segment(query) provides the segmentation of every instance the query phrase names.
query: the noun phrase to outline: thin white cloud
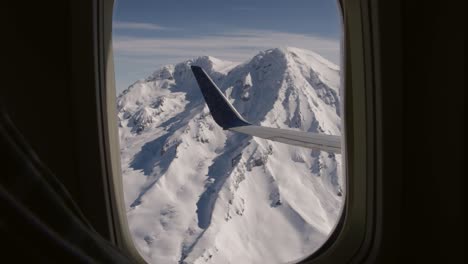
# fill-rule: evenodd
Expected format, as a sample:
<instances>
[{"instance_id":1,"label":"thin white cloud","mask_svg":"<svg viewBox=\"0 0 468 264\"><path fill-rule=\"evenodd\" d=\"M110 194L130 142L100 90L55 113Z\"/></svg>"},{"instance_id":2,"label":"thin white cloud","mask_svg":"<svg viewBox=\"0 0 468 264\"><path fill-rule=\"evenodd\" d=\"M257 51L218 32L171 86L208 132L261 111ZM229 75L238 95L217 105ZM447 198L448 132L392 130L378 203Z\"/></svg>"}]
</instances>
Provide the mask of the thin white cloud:
<instances>
[{"instance_id":1,"label":"thin white cloud","mask_svg":"<svg viewBox=\"0 0 468 264\"><path fill-rule=\"evenodd\" d=\"M335 64L339 64L340 58L340 44L338 40L309 35L283 32L260 30L238 30L216 35L205 35L197 37L181 37L163 38L135 37L114 35L113 47L116 66L117 87L119 92L138 79L145 77L158 68L164 65L178 63L182 61L204 55L208 55L235 62L243 62L251 58L260 51L272 48L290 46L311 50L321 55Z\"/></svg>"},{"instance_id":2,"label":"thin white cloud","mask_svg":"<svg viewBox=\"0 0 468 264\"><path fill-rule=\"evenodd\" d=\"M258 30L239 30L218 35L206 35L198 37L182 38L184 37L170 38L149 38L122 36L114 36L114 46L115 54L125 56L146 57L145 61L149 57L170 57L179 58L184 57L187 59L198 56L205 55L209 55L233 61L244 61L262 50L278 47L292 46L307 49L318 53L334 63L338 64L340 55L340 44L338 40L309 35L274 31Z\"/></svg>"},{"instance_id":3,"label":"thin white cloud","mask_svg":"<svg viewBox=\"0 0 468 264\"><path fill-rule=\"evenodd\" d=\"M130 22L119 21L117 21L113 23L113 28L116 29L124 29L143 30L174 30L174 28L165 27L157 24L151 23Z\"/></svg>"}]
</instances>

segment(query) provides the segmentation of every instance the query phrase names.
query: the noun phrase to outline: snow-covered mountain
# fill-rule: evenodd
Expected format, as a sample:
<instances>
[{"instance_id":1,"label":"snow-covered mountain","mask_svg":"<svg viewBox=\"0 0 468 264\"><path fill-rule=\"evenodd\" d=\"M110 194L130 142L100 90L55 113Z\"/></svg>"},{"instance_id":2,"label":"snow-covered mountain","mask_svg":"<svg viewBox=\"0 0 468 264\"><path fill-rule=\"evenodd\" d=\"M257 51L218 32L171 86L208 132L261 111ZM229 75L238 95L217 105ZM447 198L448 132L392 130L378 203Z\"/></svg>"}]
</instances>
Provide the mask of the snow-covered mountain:
<instances>
[{"instance_id":1,"label":"snow-covered mountain","mask_svg":"<svg viewBox=\"0 0 468 264\"><path fill-rule=\"evenodd\" d=\"M245 63L237 64L205 56L161 68L145 79L136 82L118 96L118 114L125 199L129 224L136 246L146 260L153 263L265 263L282 263L296 260L312 253L324 243L337 222L343 205L341 156L288 145L223 130L213 121L189 66L198 65L203 67L241 114L251 123L270 127L291 128L303 131L340 135L340 68L311 51L294 48L278 48L261 52Z\"/></svg>"}]
</instances>

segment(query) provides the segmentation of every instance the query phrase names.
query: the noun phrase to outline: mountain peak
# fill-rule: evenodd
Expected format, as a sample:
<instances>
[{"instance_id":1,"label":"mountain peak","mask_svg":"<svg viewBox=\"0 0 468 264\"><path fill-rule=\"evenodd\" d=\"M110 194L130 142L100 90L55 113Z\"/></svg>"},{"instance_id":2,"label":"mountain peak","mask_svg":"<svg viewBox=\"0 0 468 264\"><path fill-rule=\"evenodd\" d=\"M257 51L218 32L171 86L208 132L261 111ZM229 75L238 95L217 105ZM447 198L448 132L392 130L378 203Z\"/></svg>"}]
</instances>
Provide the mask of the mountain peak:
<instances>
[{"instance_id":1,"label":"mountain peak","mask_svg":"<svg viewBox=\"0 0 468 264\"><path fill-rule=\"evenodd\" d=\"M279 66L290 66L293 64L300 64L310 66L310 67L319 71L330 71L339 72L339 66L329 61L317 53L309 50L294 47L286 46L284 47L279 47L261 51L254 56L250 61L252 63L256 65L267 62L267 64L276 64Z\"/></svg>"},{"instance_id":2,"label":"mountain peak","mask_svg":"<svg viewBox=\"0 0 468 264\"><path fill-rule=\"evenodd\" d=\"M205 56L200 56L190 60L188 60L184 62L185 66L189 67L192 65L199 66L206 70L208 72L220 72L224 73L228 70L236 66L237 64L233 62L225 60L222 60L212 56L204 55Z\"/></svg>"},{"instance_id":3,"label":"mountain peak","mask_svg":"<svg viewBox=\"0 0 468 264\"><path fill-rule=\"evenodd\" d=\"M160 96L166 92L161 89L165 89L187 93L186 99L190 101L201 99L195 80L189 66L194 65L202 67L218 85L224 91L234 84L228 95L234 99L241 98L247 105L253 103L252 98L256 98L265 88L273 94L261 96L264 104L266 99L272 103L277 100L275 93L286 84L291 91L308 87L312 88L318 98L335 109L339 116L339 72L338 67L314 52L294 47L279 47L261 51L248 61L240 64L229 61L224 61L215 57L206 55L193 58L174 65L167 65L157 70L150 76L144 80L138 81L122 93L119 97L118 103L119 109L123 107L134 110L143 105L152 103L155 96ZM262 110L245 113L250 118L260 121L265 112ZM247 106L243 104L237 105L243 113L245 107L255 109L262 106ZM297 120L297 124L302 123Z\"/></svg>"},{"instance_id":4,"label":"mountain peak","mask_svg":"<svg viewBox=\"0 0 468 264\"><path fill-rule=\"evenodd\" d=\"M188 63L192 65L196 65L210 70L214 67L213 66L219 63L222 63L222 60L219 59L212 56L204 55L203 55L187 61Z\"/></svg>"}]
</instances>

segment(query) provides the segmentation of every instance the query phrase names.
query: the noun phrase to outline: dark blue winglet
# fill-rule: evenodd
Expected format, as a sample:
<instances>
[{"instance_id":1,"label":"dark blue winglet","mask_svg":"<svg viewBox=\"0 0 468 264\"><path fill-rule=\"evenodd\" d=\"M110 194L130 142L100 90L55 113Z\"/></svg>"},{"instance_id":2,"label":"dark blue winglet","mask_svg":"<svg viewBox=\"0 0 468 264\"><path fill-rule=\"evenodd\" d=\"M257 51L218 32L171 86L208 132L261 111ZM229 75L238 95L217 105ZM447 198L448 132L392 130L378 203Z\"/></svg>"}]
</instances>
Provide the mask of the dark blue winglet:
<instances>
[{"instance_id":1,"label":"dark blue winglet","mask_svg":"<svg viewBox=\"0 0 468 264\"><path fill-rule=\"evenodd\" d=\"M191 66L192 71L196 79L200 89L207 104L212 116L216 123L220 126L225 130L230 128L235 127L250 125L235 109L229 102L221 91L201 67L197 66Z\"/></svg>"}]
</instances>

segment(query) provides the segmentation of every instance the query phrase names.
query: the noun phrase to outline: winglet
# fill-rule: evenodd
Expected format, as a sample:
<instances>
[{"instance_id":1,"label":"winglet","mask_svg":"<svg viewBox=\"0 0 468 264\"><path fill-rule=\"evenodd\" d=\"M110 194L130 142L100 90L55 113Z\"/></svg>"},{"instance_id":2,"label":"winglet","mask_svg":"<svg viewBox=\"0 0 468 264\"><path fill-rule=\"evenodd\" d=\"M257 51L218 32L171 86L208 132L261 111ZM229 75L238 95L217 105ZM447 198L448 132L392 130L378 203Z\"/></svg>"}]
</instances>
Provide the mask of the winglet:
<instances>
[{"instance_id":1,"label":"winglet","mask_svg":"<svg viewBox=\"0 0 468 264\"><path fill-rule=\"evenodd\" d=\"M201 67L197 66L191 66L192 71L197 81L199 87L207 104L212 116L216 123L220 126L225 130L230 128L242 126L252 125L244 119L229 102L228 100L221 91Z\"/></svg>"}]
</instances>

